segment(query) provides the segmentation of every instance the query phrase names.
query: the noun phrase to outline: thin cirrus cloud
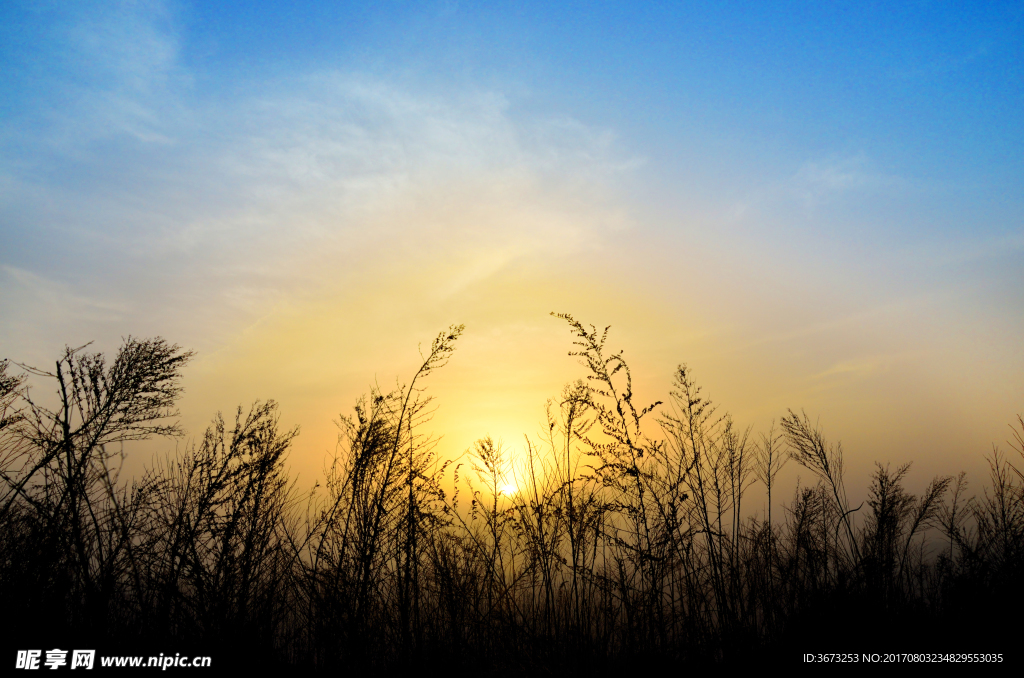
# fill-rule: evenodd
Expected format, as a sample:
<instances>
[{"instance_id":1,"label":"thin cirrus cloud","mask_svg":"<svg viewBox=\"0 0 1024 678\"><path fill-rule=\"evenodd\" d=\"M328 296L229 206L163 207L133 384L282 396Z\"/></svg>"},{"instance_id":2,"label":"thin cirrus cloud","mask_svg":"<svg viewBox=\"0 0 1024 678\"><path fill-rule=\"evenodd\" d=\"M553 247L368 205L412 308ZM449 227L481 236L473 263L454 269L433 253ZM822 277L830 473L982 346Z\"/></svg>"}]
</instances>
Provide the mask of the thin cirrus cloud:
<instances>
[{"instance_id":1,"label":"thin cirrus cloud","mask_svg":"<svg viewBox=\"0 0 1024 678\"><path fill-rule=\"evenodd\" d=\"M4 206L12 234L25 235L21 261L39 281L91 286L97 294L122 296L121 304L146 314L132 290L160 299L160 314L171 313L176 302L194 313L196 295L248 312L297 288L323 286L329 270L359 270L378 254L388 258L478 250L494 265L544 249L564 252L590 240L613 218L574 215L591 196L586 193L630 164L613 156L609 134L563 118L522 124L509 118L502 95L472 92L455 99L400 91L380 81L335 71L298 75L261 85L230 100L196 97L187 84L192 79L178 61L178 37L154 27L158 6L144 6L151 11L85 18L59 32L66 38L66 59L82 58L81 82L60 82L52 98L71 97L73 112L21 121L27 134L4 152ZM481 275L479 259L452 273L453 280ZM44 241L62 243L55 259L42 256Z\"/></svg>"}]
</instances>

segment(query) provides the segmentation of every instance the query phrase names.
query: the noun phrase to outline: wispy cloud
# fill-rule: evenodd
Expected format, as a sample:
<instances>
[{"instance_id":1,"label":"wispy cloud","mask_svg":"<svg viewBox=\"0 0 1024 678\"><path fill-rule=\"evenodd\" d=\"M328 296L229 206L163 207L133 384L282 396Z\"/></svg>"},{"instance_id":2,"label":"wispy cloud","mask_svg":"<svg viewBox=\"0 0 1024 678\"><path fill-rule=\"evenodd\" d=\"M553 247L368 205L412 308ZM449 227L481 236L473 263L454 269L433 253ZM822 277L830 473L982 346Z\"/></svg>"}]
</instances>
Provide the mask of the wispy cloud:
<instances>
[{"instance_id":1,"label":"wispy cloud","mask_svg":"<svg viewBox=\"0 0 1024 678\"><path fill-rule=\"evenodd\" d=\"M26 86L32 90L33 114L24 117L19 134L29 136L48 151L76 156L98 141L127 137L143 143L171 143L178 123L188 112L181 102L191 78L180 62L180 41L175 15L166 3L155 1L105 2L61 8L60 12L38 8L38 43L20 57L33 75Z\"/></svg>"},{"instance_id":2,"label":"wispy cloud","mask_svg":"<svg viewBox=\"0 0 1024 678\"><path fill-rule=\"evenodd\" d=\"M893 196L922 190L918 182L879 170L864 153L847 156L808 159L788 175L753 188L739 201L731 206L728 217L733 221L797 214L804 218L811 216L822 216L821 209L845 201L856 200L863 201L882 196Z\"/></svg>"},{"instance_id":3,"label":"wispy cloud","mask_svg":"<svg viewBox=\"0 0 1024 678\"><path fill-rule=\"evenodd\" d=\"M132 311L124 302L83 292L80 286L67 284L11 265L0 265L0 314L3 318L0 328L0 341L4 354L0 357L38 363L53 357L47 350L54 341L83 342L90 341L100 334L109 334L108 327L121 323Z\"/></svg>"},{"instance_id":4,"label":"wispy cloud","mask_svg":"<svg viewBox=\"0 0 1024 678\"><path fill-rule=\"evenodd\" d=\"M65 254L59 271L50 258L1 262L42 279L58 279L89 295L109 294L113 304L144 324L157 315L180 328L191 324L255 318L294 295L307 296L381 266L394 267L404 259L445 263L433 296L442 299L523 259L566 256L629 224L608 191L612 181L638 164L618 151L613 133L564 117L527 119L511 116L509 102L501 92L479 90L450 94L402 88L379 78L336 70L285 75L239 92L234 98L199 96L188 88L191 77L179 59L180 43L172 13L159 3L137 3L84 12L64 32L68 52L83 61L74 82L66 85L74 103L62 110L43 104L50 120L0 157L4 229L37 235L37 244L57 240ZM29 172L18 160L42 148Z\"/></svg>"}]
</instances>

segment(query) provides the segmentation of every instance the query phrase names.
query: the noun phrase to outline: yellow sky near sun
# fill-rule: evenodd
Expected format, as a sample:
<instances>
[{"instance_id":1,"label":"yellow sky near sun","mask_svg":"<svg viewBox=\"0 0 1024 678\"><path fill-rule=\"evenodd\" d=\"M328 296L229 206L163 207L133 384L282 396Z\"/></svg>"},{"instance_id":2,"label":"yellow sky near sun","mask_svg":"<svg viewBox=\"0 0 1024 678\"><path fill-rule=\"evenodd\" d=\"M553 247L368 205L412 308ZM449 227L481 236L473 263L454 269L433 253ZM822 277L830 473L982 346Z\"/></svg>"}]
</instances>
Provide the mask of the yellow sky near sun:
<instances>
[{"instance_id":1,"label":"yellow sky near sun","mask_svg":"<svg viewBox=\"0 0 1024 678\"><path fill-rule=\"evenodd\" d=\"M417 351L451 323L467 325L450 364L424 382L438 409L428 428L441 438L437 451L445 458L456 458L488 434L521 459L524 434L536 440L543 427L545 402L586 372L568 353L573 347L568 326L548 312L569 312L583 322L611 326L608 352L623 350L633 370L638 404L667 399L674 366L686 361L709 397L758 433L790 408L806 407L833 439L843 439L853 486L863 485L874 461L916 461L915 474L923 484L933 473L983 472L983 456L1012 413L998 390L985 393L983 379L991 364L957 348L970 340L968 327L951 336L943 331L956 326L955 312L938 301L912 298L872 305L824 286L787 305L784 298L806 282L781 276L762 288L744 282L708 284L752 265L741 259L725 267L712 251L692 258L686 267L673 267L676 252L688 249L678 236L656 237L632 224L606 201L589 204L571 191L560 196L531 182L488 184L482 180L413 195L364 224L389 239L333 264L329 256L306 258L300 280L317 280L315 286L290 288L216 350L199 356L188 372L182 409L191 435L198 435L214 412L272 397L281 403L283 424L302 426L289 463L310 485L335 447L337 432L333 422L375 383L385 390L409 380L421 361Z\"/></svg>"},{"instance_id":2,"label":"yellow sky near sun","mask_svg":"<svg viewBox=\"0 0 1024 678\"><path fill-rule=\"evenodd\" d=\"M323 453L332 447L336 431L331 423L341 413L349 413L357 397L375 383L385 390L410 379L421 362L417 346L427 350L432 339L450 323L465 323L466 329L449 364L423 382L439 407L430 427L444 435L442 450L456 455L486 434L518 447L524 434L534 435L543 425L545 400L557 396L565 382L582 377L582 369L567 354L572 347L567 325L547 315L549 311L573 308L595 316L597 308L620 317L627 301L615 298L614 290L592 289L594 283L551 272L546 275L525 264L509 265L438 303L432 301L438 286L445 285L442 262L385 278L388 282L357 292L340 291L327 297L275 310L218 353L196 361L190 392L202 392L189 407L210 410L213 404L239 398L239 393L279 399L285 411L301 412L303 435L296 448L307 450L293 457L293 463L318 465Z\"/></svg>"}]
</instances>

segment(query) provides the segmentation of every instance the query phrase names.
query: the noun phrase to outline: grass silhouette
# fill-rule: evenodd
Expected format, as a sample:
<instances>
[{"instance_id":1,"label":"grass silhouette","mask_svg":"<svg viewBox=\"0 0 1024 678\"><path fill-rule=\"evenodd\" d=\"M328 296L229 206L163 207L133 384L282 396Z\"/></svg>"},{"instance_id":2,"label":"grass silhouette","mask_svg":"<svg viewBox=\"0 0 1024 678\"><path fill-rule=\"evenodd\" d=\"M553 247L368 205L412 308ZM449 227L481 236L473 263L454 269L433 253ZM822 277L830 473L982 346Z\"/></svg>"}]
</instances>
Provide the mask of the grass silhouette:
<instances>
[{"instance_id":1,"label":"grass silhouette","mask_svg":"<svg viewBox=\"0 0 1024 678\"><path fill-rule=\"evenodd\" d=\"M335 670L543 671L579 675L665 666L798 659L802 652L1003 652L1013 631L998 616L1018 602L1024 552L1024 493L1020 469L994 450L987 485L970 497L965 475L936 477L919 496L904 489L910 467L875 466L864 505L851 507L844 483L843 453L806 414L791 411L762 435L739 427L704 396L686 366L678 367L667 401L638 406L624 354L607 351L608 334L562 313L586 375L548 403L547 433L527 441L522 463L515 465L501 444L482 437L460 465L438 460L425 426L432 411L424 380L451 359L462 325L438 334L409 385L369 392L339 424L341 444L321 486L303 494L286 473L287 452L298 430L281 431L273 400L237 410L232 428L217 414L200 443L156 460L143 476L127 480L119 472L124 442L179 432L172 420L181 372L193 354L160 340L127 339L109 366L102 355L68 348L52 372L0 364L0 592L6 639L20 647L66 642L142 654L141 647L202 648L236 662ZM816 484L796 487L782 515L771 513L780 469L790 460L812 472ZM40 406L27 389L29 379L45 379L58 391L55 409ZM742 500L755 483L769 496L765 514L745 515ZM1024 418L1010 445L1024 457Z\"/></svg>"}]
</instances>

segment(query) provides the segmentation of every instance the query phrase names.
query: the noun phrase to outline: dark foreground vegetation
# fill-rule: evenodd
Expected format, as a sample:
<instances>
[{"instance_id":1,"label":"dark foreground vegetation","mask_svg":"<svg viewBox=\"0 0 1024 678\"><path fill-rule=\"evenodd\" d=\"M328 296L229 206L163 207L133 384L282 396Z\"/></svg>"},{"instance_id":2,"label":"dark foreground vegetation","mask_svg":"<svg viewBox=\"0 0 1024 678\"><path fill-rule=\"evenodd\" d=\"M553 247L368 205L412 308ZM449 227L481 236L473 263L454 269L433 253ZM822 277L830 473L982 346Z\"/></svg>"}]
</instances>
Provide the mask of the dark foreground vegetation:
<instances>
[{"instance_id":1,"label":"dark foreground vegetation","mask_svg":"<svg viewBox=\"0 0 1024 678\"><path fill-rule=\"evenodd\" d=\"M218 415L201 440L152 462L140 478L119 475L126 443L180 432L173 421L179 378L192 354L162 340L127 340L109 365L100 354L68 349L52 370L0 368L0 605L5 649L49 647L97 647L108 653L209 653L221 667L290 665L330 671L430 669L461 672L588 674L715 662L799 662L803 652L1011 652L1018 635L1024 555L1024 495L1020 471L997 451L989 459L991 475L981 492L969 491L964 475L935 478L919 496L903 486L908 469L877 465L864 504L852 506L844 486L843 454L805 414L788 413L774 429L755 436L715 409L681 366L666 403L636 403L624 357L607 352L604 334L563 315L587 375L549 404L547 436L529 441L516 466L491 438L480 439L463 463L440 463L423 429L431 411L425 381L450 358L462 326L440 334L409 386L369 393L341 423L342 443L321 487L300 491L286 474L286 454L297 431L281 430L275 403L258 403L226 422ZM780 489L774 481L787 460L802 465L815 484ZM57 393L44 407L26 385L43 379ZM767 496L764 513L748 510L752 485ZM1014 442L1024 452L1024 420Z\"/></svg>"}]
</instances>

